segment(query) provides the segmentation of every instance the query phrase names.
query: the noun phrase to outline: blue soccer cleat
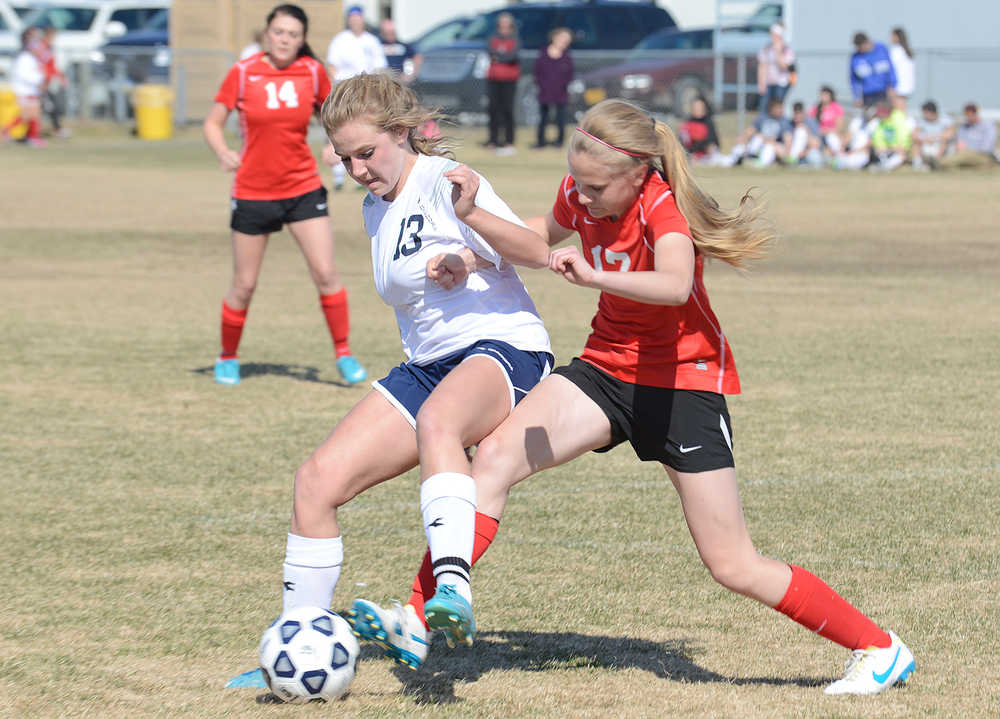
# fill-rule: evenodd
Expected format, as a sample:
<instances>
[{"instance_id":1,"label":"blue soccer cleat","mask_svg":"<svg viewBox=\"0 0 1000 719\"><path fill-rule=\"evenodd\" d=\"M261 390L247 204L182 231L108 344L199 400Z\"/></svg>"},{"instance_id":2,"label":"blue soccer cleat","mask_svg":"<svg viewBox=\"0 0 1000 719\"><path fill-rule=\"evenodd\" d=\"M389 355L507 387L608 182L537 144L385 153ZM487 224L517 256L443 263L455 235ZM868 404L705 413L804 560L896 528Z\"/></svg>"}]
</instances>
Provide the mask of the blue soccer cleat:
<instances>
[{"instance_id":1,"label":"blue soccer cleat","mask_svg":"<svg viewBox=\"0 0 1000 719\"><path fill-rule=\"evenodd\" d=\"M337 369L341 377L350 384L355 384L364 381L367 377L367 372L363 366L351 355L345 355L337 359L336 364Z\"/></svg>"},{"instance_id":2,"label":"blue soccer cleat","mask_svg":"<svg viewBox=\"0 0 1000 719\"><path fill-rule=\"evenodd\" d=\"M236 385L240 383L240 367L238 359L233 358L231 359L218 359L215 364L214 370L215 382L226 385Z\"/></svg>"},{"instance_id":3,"label":"blue soccer cleat","mask_svg":"<svg viewBox=\"0 0 1000 719\"><path fill-rule=\"evenodd\" d=\"M427 622L432 631L438 630L443 632L449 647L454 647L457 642L464 642L471 647L475 631L475 623L472 608L469 602L455 590L454 585L439 585L435 594L425 605L424 611Z\"/></svg>"},{"instance_id":4,"label":"blue soccer cleat","mask_svg":"<svg viewBox=\"0 0 1000 719\"><path fill-rule=\"evenodd\" d=\"M377 642L385 651L385 655L398 663L415 670L420 667L427 655L429 644L426 631L412 606L408 605L404 607L396 600L392 609L384 609L378 605L363 599L356 599L347 614L347 620L352 626L355 635L362 639Z\"/></svg>"}]
</instances>

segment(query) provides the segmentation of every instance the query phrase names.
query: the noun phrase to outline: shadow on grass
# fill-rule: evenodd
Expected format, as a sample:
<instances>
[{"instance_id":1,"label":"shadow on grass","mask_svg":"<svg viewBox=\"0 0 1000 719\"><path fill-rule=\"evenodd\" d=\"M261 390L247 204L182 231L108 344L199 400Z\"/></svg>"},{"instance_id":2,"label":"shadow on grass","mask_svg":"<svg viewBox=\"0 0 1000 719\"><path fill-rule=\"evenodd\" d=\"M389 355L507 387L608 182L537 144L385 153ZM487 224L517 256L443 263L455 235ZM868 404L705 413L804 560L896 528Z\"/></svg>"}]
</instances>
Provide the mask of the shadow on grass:
<instances>
[{"instance_id":1,"label":"shadow on grass","mask_svg":"<svg viewBox=\"0 0 1000 719\"><path fill-rule=\"evenodd\" d=\"M770 677L728 677L699 667L692 659L694 651L685 641L655 642L625 637L591 636L574 633L484 632L477 633L474 648L460 647L449 651L441 637L436 637L428 662L417 672L398 666L394 672L403 685L403 692L419 704L447 704L459 701L454 692L455 682L472 682L491 670L519 670L529 672L574 668L641 669L661 679L691 683L722 683L734 685L791 685L803 687L819 687L831 680L809 677L782 678Z\"/></svg>"},{"instance_id":2,"label":"shadow on grass","mask_svg":"<svg viewBox=\"0 0 1000 719\"><path fill-rule=\"evenodd\" d=\"M293 364L269 363L247 363L240 365L240 375L241 381L257 376L267 375L290 378L295 380L341 387L347 387L351 385L343 381L324 380L319 377L320 370L316 367ZM189 370L193 373L214 377L214 365Z\"/></svg>"}]
</instances>

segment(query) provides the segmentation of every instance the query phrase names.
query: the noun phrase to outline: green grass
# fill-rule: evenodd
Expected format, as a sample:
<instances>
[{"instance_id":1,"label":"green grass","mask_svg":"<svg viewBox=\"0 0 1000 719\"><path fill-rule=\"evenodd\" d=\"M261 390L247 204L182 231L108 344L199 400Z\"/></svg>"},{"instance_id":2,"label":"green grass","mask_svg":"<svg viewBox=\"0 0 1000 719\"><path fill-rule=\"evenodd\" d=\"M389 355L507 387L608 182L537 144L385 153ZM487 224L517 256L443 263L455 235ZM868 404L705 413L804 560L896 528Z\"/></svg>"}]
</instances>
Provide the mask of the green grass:
<instances>
[{"instance_id":1,"label":"green grass","mask_svg":"<svg viewBox=\"0 0 1000 719\"><path fill-rule=\"evenodd\" d=\"M699 173L705 188L729 205L751 184L763 191L782 237L769 258L745 278L717 264L706 275L714 305L733 346L745 393L730 399L742 492L750 530L760 551L808 567L911 644L919 667L908 687L869 699L825 698L820 687L838 673L847 653L779 615L715 586L698 560L666 475L622 448L543 473L516 488L496 542L477 569L477 645L450 652L438 641L421 671L397 670L366 648L351 695L335 707L258 706L252 690L223 690L226 679L254 665L258 636L280 608L280 573L294 470L366 390L338 382L328 336L301 256L286 233L273 237L240 351L248 376L236 390L212 382L220 299L229 282L228 183L194 131L160 144L87 131L42 151L3 147L0 192L0 556L6 571L0 592L0 714L12 717L494 716L993 717L1000 708L996 595L1000 589L1000 500L994 483L1000 464L997 175L716 170ZM354 596L404 598L423 547L414 473L354 499L341 513L347 559L333 604L343 610ZM354 350L377 378L402 359L394 318L374 292L360 213L361 192L331 194L339 268L351 294ZM547 211L565 167L555 150L499 159L480 150L470 132L458 156L483 172L522 216ZM566 361L582 347L597 297L542 270L521 272L551 333L558 360Z\"/></svg>"}]
</instances>

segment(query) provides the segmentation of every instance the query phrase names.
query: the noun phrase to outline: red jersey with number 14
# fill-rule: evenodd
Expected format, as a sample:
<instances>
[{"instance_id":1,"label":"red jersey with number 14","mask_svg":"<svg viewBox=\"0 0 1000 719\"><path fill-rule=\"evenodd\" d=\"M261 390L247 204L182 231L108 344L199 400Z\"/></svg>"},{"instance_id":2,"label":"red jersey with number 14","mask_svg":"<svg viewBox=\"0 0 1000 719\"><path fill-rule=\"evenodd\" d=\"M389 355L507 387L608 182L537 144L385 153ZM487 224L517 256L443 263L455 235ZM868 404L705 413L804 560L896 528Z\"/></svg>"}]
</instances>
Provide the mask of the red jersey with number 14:
<instances>
[{"instance_id":1,"label":"red jersey with number 14","mask_svg":"<svg viewBox=\"0 0 1000 719\"><path fill-rule=\"evenodd\" d=\"M597 313L592 321L592 330L581 358L616 378L632 384L666 388L708 391L725 394L740 393L739 380L728 343L712 310L703 280L704 256L696 251L692 292L684 305L668 306L647 304L605 292L601 292ZM654 271L654 247L657 239L672 231L691 237L689 226L677 207L672 191L658 172L651 171L632 206L616 220L592 217L579 201L574 181L568 174L564 179L553 209L553 216L560 225L579 233L584 256L595 269L609 271Z\"/></svg>"},{"instance_id":2,"label":"red jersey with number 14","mask_svg":"<svg viewBox=\"0 0 1000 719\"><path fill-rule=\"evenodd\" d=\"M283 69L276 68L264 59L266 54L260 53L237 63L228 73L215 99L230 109L238 110L244 143L241 152L242 163L236 173L232 194L234 198L249 200L279 200L298 196L320 188L321 182L315 160L306 140L308 126L314 111L320 107L331 91L331 85L323 65L312 57L302 56Z\"/></svg>"}]
</instances>

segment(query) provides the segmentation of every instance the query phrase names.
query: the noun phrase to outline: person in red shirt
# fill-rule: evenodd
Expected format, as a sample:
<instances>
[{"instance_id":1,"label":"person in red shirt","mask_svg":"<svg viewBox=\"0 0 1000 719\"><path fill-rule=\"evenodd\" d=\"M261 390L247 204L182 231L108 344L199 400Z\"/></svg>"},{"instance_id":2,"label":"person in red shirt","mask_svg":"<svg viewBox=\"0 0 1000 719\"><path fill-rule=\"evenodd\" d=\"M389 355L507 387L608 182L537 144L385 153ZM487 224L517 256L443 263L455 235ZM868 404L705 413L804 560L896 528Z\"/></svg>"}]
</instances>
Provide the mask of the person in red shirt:
<instances>
[{"instance_id":1,"label":"person in red shirt","mask_svg":"<svg viewBox=\"0 0 1000 719\"><path fill-rule=\"evenodd\" d=\"M515 126L514 119L514 107L517 84L520 76L520 66L518 56L520 44L514 19L510 13L502 12L497 17L497 32L488 39L487 49L490 59L490 63L487 73L489 128L489 138L486 146L501 155L513 154ZM501 129L504 135L501 140Z\"/></svg>"},{"instance_id":2,"label":"person in red shirt","mask_svg":"<svg viewBox=\"0 0 1000 719\"><path fill-rule=\"evenodd\" d=\"M705 259L719 259L738 268L759 255L774 237L760 206L746 194L735 212L726 212L695 184L683 148L668 126L623 100L605 100L589 110L569 141L569 174L562 180L552 212L526 222L553 246L578 233L582 247L568 246L551 251L549 268L573 284L601 291L584 352L535 386L497 429L479 443L471 468L477 489L477 516L473 560L482 555L494 537L510 489L521 480L545 468L561 465L588 451L604 452L627 440L642 460L660 462L679 494L685 517L700 556L715 580L730 590L757 600L853 652L844 677L825 688L828 694L874 694L908 678L914 667L913 655L895 634L882 629L807 570L759 555L750 538L740 502L733 456L733 434L724 396L741 391L730 345L710 305L703 279ZM408 602L417 612L436 587L426 557ZM454 612L455 634L471 639L475 620L464 626L462 612Z\"/></svg>"},{"instance_id":3,"label":"person in red shirt","mask_svg":"<svg viewBox=\"0 0 1000 719\"><path fill-rule=\"evenodd\" d=\"M239 384L240 372L237 351L269 236L286 224L306 259L335 348L338 372L350 385L364 380L368 374L350 352L347 294L335 267L332 230L327 207L327 196L306 138L309 123L332 89L327 73L306 42L308 19L302 8L286 3L275 7L267 17L267 51L255 54L235 64L225 78L202 128L207 142L217 156L223 170L234 173L231 221L234 267L232 283L223 300L221 324L222 348L215 366L215 381L230 385ZM243 144L240 151L231 150L222 131L231 110L238 110Z\"/></svg>"}]
</instances>

